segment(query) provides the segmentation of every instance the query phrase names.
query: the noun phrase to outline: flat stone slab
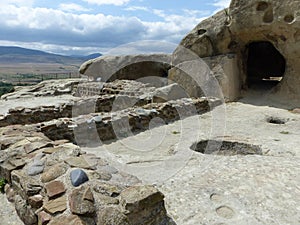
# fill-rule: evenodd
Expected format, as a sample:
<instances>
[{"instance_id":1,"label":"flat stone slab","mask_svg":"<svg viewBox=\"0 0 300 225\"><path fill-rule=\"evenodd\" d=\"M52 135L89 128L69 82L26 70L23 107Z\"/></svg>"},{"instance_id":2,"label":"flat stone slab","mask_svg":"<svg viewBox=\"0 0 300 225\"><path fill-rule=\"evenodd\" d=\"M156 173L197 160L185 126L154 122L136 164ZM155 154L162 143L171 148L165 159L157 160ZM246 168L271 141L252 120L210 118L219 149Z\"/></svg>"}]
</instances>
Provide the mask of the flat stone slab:
<instances>
[{"instance_id":1,"label":"flat stone slab","mask_svg":"<svg viewBox=\"0 0 300 225\"><path fill-rule=\"evenodd\" d=\"M64 183L63 183L60 181L52 181L54 182L47 183L45 186L46 191L49 198L52 198L59 195L63 194L66 190Z\"/></svg>"},{"instance_id":2,"label":"flat stone slab","mask_svg":"<svg viewBox=\"0 0 300 225\"><path fill-rule=\"evenodd\" d=\"M66 196L62 196L62 197L52 200L49 201L45 203L43 207L45 211L51 214L54 214L60 212L64 212L67 208L67 198Z\"/></svg>"},{"instance_id":3,"label":"flat stone slab","mask_svg":"<svg viewBox=\"0 0 300 225\"><path fill-rule=\"evenodd\" d=\"M168 212L178 225L211 224L264 224L297 224L300 219L299 211L300 207L300 166L300 116L287 110L265 106L257 106L237 102L226 105L226 114L218 114L218 107L211 112L199 116L195 116L160 127L96 148L83 148L86 152L95 154L109 161L111 165L121 171L125 171L150 184L157 183L159 189L166 197L166 207ZM215 140L213 139L252 144L261 148L261 155L209 155L194 151L190 149L193 144L202 140ZM284 124L275 124L268 122L268 117L277 117L282 118L287 122ZM220 124L215 127L216 131L211 128L214 121Z\"/></svg>"}]
</instances>

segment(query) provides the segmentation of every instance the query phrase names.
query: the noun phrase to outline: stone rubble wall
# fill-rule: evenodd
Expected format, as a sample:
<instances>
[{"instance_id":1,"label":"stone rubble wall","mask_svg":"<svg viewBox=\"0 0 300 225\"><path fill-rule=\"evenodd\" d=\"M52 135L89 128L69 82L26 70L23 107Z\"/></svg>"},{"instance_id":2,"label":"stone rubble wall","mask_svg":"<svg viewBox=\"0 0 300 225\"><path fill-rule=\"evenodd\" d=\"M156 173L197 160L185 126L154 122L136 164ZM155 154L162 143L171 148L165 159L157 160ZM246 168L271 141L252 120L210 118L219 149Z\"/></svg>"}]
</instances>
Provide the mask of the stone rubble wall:
<instances>
[{"instance_id":1,"label":"stone rubble wall","mask_svg":"<svg viewBox=\"0 0 300 225\"><path fill-rule=\"evenodd\" d=\"M0 158L0 176L5 178L8 182L5 189L8 199L15 204L16 211L23 222L27 225L43 224L58 225L72 224L89 225L117 224L121 225L128 224L136 225L147 224L151 225L164 224L171 224L171 220L167 216L164 206L164 196L155 187L142 185L136 177L124 173L109 165L105 160L84 152L77 146L66 140L52 141L45 136L32 126L24 126L17 125L0 128L1 153Z\"/></svg>"},{"instance_id":2,"label":"stone rubble wall","mask_svg":"<svg viewBox=\"0 0 300 225\"><path fill-rule=\"evenodd\" d=\"M67 139L82 146L97 145L104 141L112 140L116 138L123 138L131 135L134 133L149 129L149 124L152 119L156 117L160 118L167 124L190 116L204 113L209 111L222 103L220 100L212 98L185 99L174 100L164 103L152 103L139 107L135 107L111 113L95 113L87 115L83 115L73 119L63 118L43 123L38 125L42 133L52 140L56 140Z\"/></svg>"},{"instance_id":3,"label":"stone rubble wall","mask_svg":"<svg viewBox=\"0 0 300 225\"><path fill-rule=\"evenodd\" d=\"M137 178L121 171L110 165L107 161L92 154L87 154L78 146L100 145L95 140L105 141L120 138L149 129L150 121L156 117L160 118L167 124L186 117L206 112L221 104L220 100L213 98L200 98L196 99L186 98L182 94L178 94L179 87L173 84L162 88L155 88L133 81L116 81L104 85L99 93L92 85L100 85L96 83L85 84L88 92L97 95L82 96L77 99L59 106L44 106L33 108L20 107L10 110L8 114L0 118L0 176L8 182L5 187L5 192L9 201L14 203L17 214L26 225L46 224L55 225L75 224L84 225L102 225L106 224L123 225L156 225L175 224L167 215L164 203L164 195L152 186L143 185ZM78 85L72 88L78 93Z\"/></svg>"}]
</instances>

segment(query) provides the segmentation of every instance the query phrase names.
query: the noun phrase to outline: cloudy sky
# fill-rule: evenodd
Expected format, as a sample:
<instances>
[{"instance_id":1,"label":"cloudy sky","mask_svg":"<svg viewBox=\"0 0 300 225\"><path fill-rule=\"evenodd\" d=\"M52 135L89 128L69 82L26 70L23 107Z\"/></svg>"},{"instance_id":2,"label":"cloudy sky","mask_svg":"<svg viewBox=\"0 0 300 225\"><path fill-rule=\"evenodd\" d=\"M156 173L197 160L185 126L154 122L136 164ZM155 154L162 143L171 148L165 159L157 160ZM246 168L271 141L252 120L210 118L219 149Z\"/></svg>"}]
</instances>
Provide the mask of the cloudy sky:
<instances>
[{"instance_id":1,"label":"cloudy sky","mask_svg":"<svg viewBox=\"0 0 300 225\"><path fill-rule=\"evenodd\" d=\"M45 0L0 0L0 45L11 46L17 46L36 49L63 54L87 54L97 52L105 53L114 48L131 43L139 43L145 46L149 49L159 48L161 42L178 44L185 34L189 31L202 20L219 10L224 8L229 5L230 0L75 0L71 1ZM153 42L142 42L140 41L150 40ZM167 52L167 48L162 50Z\"/></svg>"}]
</instances>

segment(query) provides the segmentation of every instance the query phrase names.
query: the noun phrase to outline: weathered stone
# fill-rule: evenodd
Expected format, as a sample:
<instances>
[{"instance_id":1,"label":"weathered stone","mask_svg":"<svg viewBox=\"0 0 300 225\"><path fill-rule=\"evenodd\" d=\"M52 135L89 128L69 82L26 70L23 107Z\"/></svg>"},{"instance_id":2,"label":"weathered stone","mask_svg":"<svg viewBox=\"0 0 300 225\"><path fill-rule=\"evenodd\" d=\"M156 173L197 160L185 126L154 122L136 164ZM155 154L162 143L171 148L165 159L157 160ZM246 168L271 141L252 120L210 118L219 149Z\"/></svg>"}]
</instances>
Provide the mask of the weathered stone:
<instances>
[{"instance_id":1,"label":"weathered stone","mask_svg":"<svg viewBox=\"0 0 300 225\"><path fill-rule=\"evenodd\" d=\"M45 141L41 142L32 142L24 145L24 149L27 154L31 153L31 152L35 151L44 147L48 147L52 145L52 144Z\"/></svg>"},{"instance_id":2,"label":"weathered stone","mask_svg":"<svg viewBox=\"0 0 300 225\"><path fill-rule=\"evenodd\" d=\"M292 110L292 113L300 114L300 108L296 108Z\"/></svg>"},{"instance_id":3,"label":"weathered stone","mask_svg":"<svg viewBox=\"0 0 300 225\"><path fill-rule=\"evenodd\" d=\"M90 215L95 212L94 199L93 195L90 188L88 187L80 187L82 188L73 190L69 197L69 203L70 209L73 214L82 215Z\"/></svg>"},{"instance_id":4,"label":"weathered stone","mask_svg":"<svg viewBox=\"0 0 300 225\"><path fill-rule=\"evenodd\" d=\"M44 165L33 165L29 166L29 167L27 171L28 175L33 176L37 175L43 172L44 168ZM40 162L37 164L41 164Z\"/></svg>"},{"instance_id":5,"label":"weathered stone","mask_svg":"<svg viewBox=\"0 0 300 225\"><path fill-rule=\"evenodd\" d=\"M122 225L128 225L130 224L128 221L127 217L116 207L106 207L104 208L100 208L97 212L97 217L98 219L97 224L105 224Z\"/></svg>"},{"instance_id":6,"label":"weathered stone","mask_svg":"<svg viewBox=\"0 0 300 225\"><path fill-rule=\"evenodd\" d=\"M64 184L60 181L53 181L51 182L46 184L45 187L47 194L48 197L51 198L58 196L64 193L65 193L66 189Z\"/></svg>"},{"instance_id":7,"label":"weathered stone","mask_svg":"<svg viewBox=\"0 0 300 225\"><path fill-rule=\"evenodd\" d=\"M185 98L189 97L186 91L181 87L177 84L170 84L170 85L156 89L154 93L153 94L153 102L166 102L170 100L174 100L178 99Z\"/></svg>"},{"instance_id":8,"label":"weathered stone","mask_svg":"<svg viewBox=\"0 0 300 225\"><path fill-rule=\"evenodd\" d=\"M92 169L91 165L89 165L89 164L82 156L80 157L72 157L65 160L66 163L68 164L72 167L74 167L86 169Z\"/></svg>"},{"instance_id":9,"label":"weathered stone","mask_svg":"<svg viewBox=\"0 0 300 225\"><path fill-rule=\"evenodd\" d=\"M59 177L65 173L66 173L67 169L67 166L63 163L59 164L57 164L51 167L41 175L41 181L44 183L51 181Z\"/></svg>"},{"instance_id":10,"label":"weathered stone","mask_svg":"<svg viewBox=\"0 0 300 225\"><path fill-rule=\"evenodd\" d=\"M3 163L0 164L0 176L4 178L9 182L11 182L11 173L14 169L15 170L23 168L26 163L27 162L23 159L19 157L14 157L9 159Z\"/></svg>"},{"instance_id":11,"label":"weathered stone","mask_svg":"<svg viewBox=\"0 0 300 225\"><path fill-rule=\"evenodd\" d=\"M31 206L32 207L36 209L40 208L43 204L43 196L39 194L37 195L35 195L28 198L28 202Z\"/></svg>"},{"instance_id":12,"label":"weathered stone","mask_svg":"<svg viewBox=\"0 0 300 225\"><path fill-rule=\"evenodd\" d=\"M138 212L141 208L145 208L150 207L154 205L163 201L164 197L164 195L155 188L152 186L134 186L128 188L121 192L121 203L125 210L129 211L130 213L134 212Z\"/></svg>"},{"instance_id":13,"label":"weathered stone","mask_svg":"<svg viewBox=\"0 0 300 225\"><path fill-rule=\"evenodd\" d=\"M111 197L103 194L97 193L95 194L95 198L96 200L95 201L100 205L106 206L107 205L118 205L119 203L119 199L115 197Z\"/></svg>"},{"instance_id":14,"label":"weathered stone","mask_svg":"<svg viewBox=\"0 0 300 225\"><path fill-rule=\"evenodd\" d=\"M13 171L11 175L12 181L12 185L13 187L16 191L19 194L25 199L29 198L28 197L28 196L32 196L38 194L42 189L42 185L38 180L31 177L26 174L25 171L21 170L15 170L17 171Z\"/></svg>"},{"instance_id":15,"label":"weathered stone","mask_svg":"<svg viewBox=\"0 0 300 225\"><path fill-rule=\"evenodd\" d=\"M56 152L62 149L58 147L49 147L47 148L43 148L43 153L47 154L51 154Z\"/></svg>"},{"instance_id":16,"label":"weathered stone","mask_svg":"<svg viewBox=\"0 0 300 225\"><path fill-rule=\"evenodd\" d=\"M103 180L108 181L112 178L112 175L109 173L105 171L93 171L89 173L89 177L95 179Z\"/></svg>"},{"instance_id":17,"label":"weathered stone","mask_svg":"<svg viewBox=\"0 0 300 225\"><path fill-rule=\"evenodd\" d=\"M112 81L117 79L121 79L134 80L144 77L155 76L161 77L165 77L167 72L170 67L171 63L171 59L170 55L164 54L154 54L150 55L135 55L113 56L104 56L88 61L82 65L80 69L80 73L88 76L96 78L100 77L102 81Z\"/></svg>"},{"instance_id":18,"label":"weathered stone","mask_svg":"<svg viewBox=\"0 0 300 225\"><path fill-rule=\"evenodd\" d=\"M119 186L107 183L98 182L94 185L93 189L95 192L108 196L112 197L116 197L116 196L120 195L120 194L124 188L123 188Z\"/></svg>"},{"instance_id":19,"label":"weathered stone","mask_svg":"<svg viewBox=\"0 0 300 225\"><path fill-rule=\"evenodd\" d=\"M34 176L43 172L44 168L44 162L45 161L41 160L44 155L43 153L40 153L36 155L34 159L33 163L29 164L28 167L27 171L28 175L33 176Z\"/></svg>"},{"instance_id":20,"label":"weathered stone","mask_svg":"<svg viewBox=\"0 0 300 225\"><path fill-rule=\"evenodd\" d=\"M87 200L93 202L94 202L93 192L91 191L90 186L89 188L85 188L84 192L83 193L83 200Z\"/></svg>"},{"instance_id":21,"label":"weathered stone","mask_svg":"<svg viewBox=\"0 0 300 225\"><path fill-rule=\"evenodd\" d=\"M77 187L84 183L88 181L89 179L87 175L83 170L79 169L77 169L73 170L70 174L71 182L73 186Z\"/></svg>"},{"instance_id":22,"label":"weathered stone","mask_svg":"<svg viewBox=\"0 0 300 225\"><path fill-rule=\"evenodd\" d=\"M38 225L45 225L49 223L52 218L52 216L44 211L42 211L38 213Z\"/></svg>"},{"instance_id":23,"label":"weathered stone","mask_svg":"<svg viewBox=\"0 0 300 225\"><path fill-rule=\"evenodd\" d=\"M197 25L181 42L177 49L173 52L173 65L177 65L181 63L196 59L221 55L236 54L236 60L232 62L233 68L239 68L237 72L230 76L226 71L223 77L228 77L234 81L239 81L240 85L234 85L235 92L240 92L243 86L251 85L251 79L256 80L260 80L271 76L276 77L284 77L273 93L277 96L284 97L299 104L299 97L300 92L299 85L298 73L300 66L297 60L300 54L298 43L300 39L299 22L296 15L300 12L300 7L297 1L289 0L282 1L278 0L266 1L249 0L249 1L232 0L229 8L221 11ZM251 55L252 50L256 51L258 54ZM232 69L225 68L228 72ZM192 53L188 52L190 49Z\"/></svg>"},{"instance_id":24,"label":"weathered stone","mask_svg":"<svg viewBox=\"0 0 300 225\"><path fill-rule=\"evenodd\" d=\"M61 140L57 140L52 142L52 143L54 146L58 146L64 144L69 143L69 140L63 140L65 139Z\"/></svg>"},{"instance_id":25,"label":"weathered stone","mask_svg":"<svg viewBox=\"0 0 300 225\"><path fill-rule=\"evenodd\" d=\"M52 219L48 225L68 225L66 224L71 225L88 225L80 219L81 218L75 215L61 215L63 216L54 217L56 218Z\"/></svg>"},{"instance_id":26,"label":"weathered stone","mask_svg":"<svg viewBox=\"0 0 300 225\"><path fill-rule=\"evenodd\" d=\"M166 224L168 219L166 213L164 206L164 195L152 186L133 186L135 187L130 187L126 189L121 193L120 197L120 201L123 208L124 209L130 223L134 225L143 224Z\"/></svg>"},{"instance_id":27,"label":"weathered stone","mask_svg":"<svg viewBox=\"0 0 300 225\"><path fill-rule=\"evenodd\" d=\"M4 188L4 191L6 195L8 201L10 202L14 202L16 193L15 192L13 188L8 184L6 184Z\"/></svg>"},{"instance_id":28,"label":"weathered stone","mask_svg":"<svg viewBox=\"0 0 300 225\"><path fill-rule=\"evenodd\" d=\"M52 200L48 201L49 202L44 203L43 207L45 211L51 214L54 214L60 212L64 212L67 208L67 198L66 196L62 196L62 197Z\"/></svg>"},{"instance_id":29,"label":"weathered stone","mask_svg":"<svg viewBox=\"0 0 300 225\"><path fill-rule=\"evenodd\" d=\"M25 200L21 197L18 194L15 199L15 208L19 217L23 221L25 225L36 225L37 223L37 218L30 206L27 205Z\"/></svg>"}]
</instances>

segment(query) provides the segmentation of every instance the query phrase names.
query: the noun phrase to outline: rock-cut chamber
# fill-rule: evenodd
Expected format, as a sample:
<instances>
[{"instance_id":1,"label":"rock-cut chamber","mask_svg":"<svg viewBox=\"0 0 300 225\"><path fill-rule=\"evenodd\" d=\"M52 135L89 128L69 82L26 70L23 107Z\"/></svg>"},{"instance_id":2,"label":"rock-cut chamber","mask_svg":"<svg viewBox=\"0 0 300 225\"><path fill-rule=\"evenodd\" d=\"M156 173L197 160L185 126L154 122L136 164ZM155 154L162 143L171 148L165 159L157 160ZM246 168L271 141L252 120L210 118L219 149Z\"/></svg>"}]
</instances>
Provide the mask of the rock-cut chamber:
<instances>
[{"instance_id":1,"label":"rock-cut chamber","mask_svg":"<svg viewBox=\"0 0 300 225\"><path fill-rule=\"evenodd\" d=\"M247 85L251 88L268 89L273 87L277 85L282 79L284 75L286 67L286 61L283 55L274 47L272 43L264 41L259 42L254 42L250 43L247 47L247 56L246 54L247 62Z\"/></svg>"}]
</instances>

